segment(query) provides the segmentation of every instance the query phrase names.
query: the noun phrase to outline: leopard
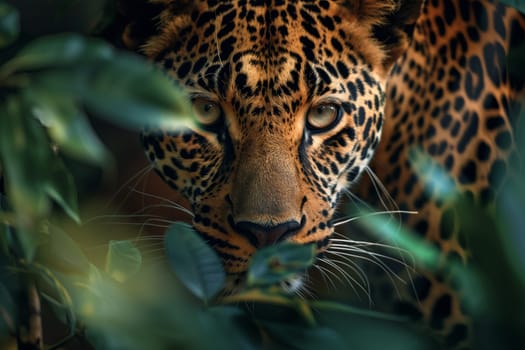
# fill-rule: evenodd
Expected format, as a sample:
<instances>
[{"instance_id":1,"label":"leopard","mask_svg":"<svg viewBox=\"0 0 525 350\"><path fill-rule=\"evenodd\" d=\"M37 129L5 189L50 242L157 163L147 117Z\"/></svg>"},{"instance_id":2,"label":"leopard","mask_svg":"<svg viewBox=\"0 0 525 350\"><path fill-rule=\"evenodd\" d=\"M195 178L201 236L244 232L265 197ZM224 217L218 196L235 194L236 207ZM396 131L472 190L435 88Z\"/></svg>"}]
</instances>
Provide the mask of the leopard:
<instances>
[{"instance_id":1,"label":"leopard","mask_svg":"<svg viewBox=\"0 0 525 350\"><path fill-rule=\"evenodd\" d=\"M431 189L414 166L412 151L418 148L430 158L433 165L446 171L458 191L485 205L494 201L519 158L516 142L517 116L524 89L524 82L508 73L507 60L510 50L520 45L525 33L525 17L517 10L493 0L454 1L450 0L321 0L317 1L263 0L133 0L123 12L128 20L122 39L126 47L139 52L159 66L190 97L195 123L192 127L174 130L145 129L142 141L147 157L160 177L190 204L193 227L219 256L228 276L228 290L242 284L251 258L258 250L282 242L313 244L319 257L325 257L335 241L335 222L342 199L349 192L366 198L380 186L400 211L415 211L416 215L401 215L399 220L438 249L443 257L451 257L466 263L470 259L468 244L458 225L458 213L452 201L441 198L437 189ZM473 339L469 319L453 286L441 278L422 271L410 286L417 287L417 298L409 288L398 296L397 309L434 328L447 347L464 348ZM362 175L372 173L375 183Z\"/></svg>"}]
</instances>

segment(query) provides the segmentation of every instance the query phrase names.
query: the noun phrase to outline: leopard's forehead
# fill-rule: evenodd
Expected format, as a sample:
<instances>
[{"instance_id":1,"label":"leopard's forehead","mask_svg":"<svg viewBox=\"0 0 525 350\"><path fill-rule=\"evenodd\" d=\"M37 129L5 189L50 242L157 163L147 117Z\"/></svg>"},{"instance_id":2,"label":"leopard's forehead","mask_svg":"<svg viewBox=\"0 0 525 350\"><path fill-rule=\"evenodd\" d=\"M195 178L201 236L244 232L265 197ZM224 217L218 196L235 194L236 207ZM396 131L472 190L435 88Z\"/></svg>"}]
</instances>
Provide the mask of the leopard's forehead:
<instances>
[{"instance_id":1,"label":"leopard's forehead","mask_svg":"<svg viewBox=\"0 0 525 350\"><path fill-rule=\"evenodd\" d=\"M266 92L277 95L296 90L297 81L303 78L310 80L310 88L323 89L323 85L335 77L346 78L354 66L365 66L372 69L383 55L370 37L370 31L365 30L348 9L338 6L336 2L322 1L272 1L231 1L227 2L199 1L187 14L174 17L157 39L150 42L145 51L151 57L160 62L178 80L184 81L188 85L194 85L208 89L213 88L224 94L232 74L239 73L238 82L241 87L255 77L260 90L276 85L279 81L288 83L288 89L279 86ZM296 75L307 67L314 69L305 77ZM240 89L241 94L252 96L254 91ZM215 78L214 87L210 78ZM224 76L218 76L219 70Z\"/></svg>"},{"instance_id":2,"label":"leopard's forehead","mask_svg":"<svg viewBox=\"0 0 525 350\"><path fill-rule=\"evenodd\" d=\"M147 49L147 53L164 67L168 73L191 93L210 96L228 104L223 108L230 109L242 129L254 129L249 120L264 116L282 120L282 125L289 128L292 121L302 122L296 116L304 114L309 105L329 96L345 101L346 110L358 109L352 103L361 95L380 94L379 86L383 84L374 70L374 65L382 54L376 46L362 44L369 34L359 24L350 10L340 7L336 2L322 1L231 1L227 2L199 1L187 14L174 17L161 35Z\"/></svg>"}]
</instances>

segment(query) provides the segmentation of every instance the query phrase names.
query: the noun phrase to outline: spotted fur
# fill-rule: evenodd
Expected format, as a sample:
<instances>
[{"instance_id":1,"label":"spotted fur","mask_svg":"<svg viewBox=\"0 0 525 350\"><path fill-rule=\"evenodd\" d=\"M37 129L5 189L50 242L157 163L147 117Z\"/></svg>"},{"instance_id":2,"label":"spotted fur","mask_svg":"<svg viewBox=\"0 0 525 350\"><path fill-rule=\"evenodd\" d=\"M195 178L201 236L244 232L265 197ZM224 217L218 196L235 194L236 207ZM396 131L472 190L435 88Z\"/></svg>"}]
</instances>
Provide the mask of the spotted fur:
<instances>
[{"instance_id":1,"label":"spotted fur","mask_svg":"<svg viewBox=\"0 0 525 350\"><path fill-rule=\"evenodd\" d=\"M183 131L149 130L142 136L146 152L161 178L190 201L194 226L219 254L234 283L240 283L251 255L258 249L284 239L302 244L315 243L320 254L328 247L333 231L333 217L343 191L349 187L368 195L367 183L356 186L365 168L370 165L401 209L417 210L420 214L405 218L406 223L441 248L443 254L468 259L468 249L458 230L456 209L434 192L424 191L423 181L414 170L408 155L415 145L451 174L458 188L484 204L494 199L515 153L512 113L524 84L511 78L506 69L507 53L523 34L525 23L521 14L494 1L428 0L421 9L421 1L398 1L346 0L332 1L244 0L227 1L205 0L192 1L152 0L133 18L124 36L125 42L159 64L196 101L208 101L221 110L218 119ZM415 309L413 299L404 307L445 335L462 334L449 342L459 345L468 338L458 300L444 281L424 273L416 279L421 302ZM335 106L337 113L332 122L318 129L308 122L309 112L324 105Z\"/></svg>"},{"instance_id":2,"label":"spotted fur","mask_svg":"<svg viewBox=\"0 0 525 350\"><path fill-rule=\"evenodd\" d=\"M509 51L523 43L525 22L522 14L495 1L434 1L427 2L415 29L413 44L397 63L390 75L386 94L385 125L382 140L371 165L401 210L418 210L418 214L404 217L405 223L441 251L443 258L467 263L471 258L467 237L460 224L460 212L454 199L443 196L438 187L429 186L425 173L430 174L439 167L450 175L457 190L480 206L489 207L493 204L504 184L508 179L516 176L520 161L516 146L517 113L523 100L523 81L509 73L507 63ZM446 346L462 348L473 335L469 329L461 294L454 290L453 281L431 273L422 272L414 281L418 290L418 303L409 297L396 307L430 326L444 337ZM423 173L414 171L415 164L412 151L415 147L431 155L431 162L425 161ZM361 193L369 191L363 183Z\"/></svg>"},{"instance_id":3,"label":"spotted fur","mask_svg":"<svg viewBox=\"0 0 525 350\"><path fill-rule=\"evenodd\" d=\"M146 55L163 66L169 74L195 98L205 98L220 106L221 115L216 123L193 130L147 132L143 138L147 154L164 180L190 200L195 217L193 225L218 252L230 274L243 274L250 257L257 248L284 239L300 243L316 243L320 252L328 243L332 228L331 220L341 192L357 179L377 148L384 119L385 85L389 68L408 43L407 34L419 12L418 5L400 5L393 2L318 2L258 1L240 2L201 1L186 4L166 1L167 9L160 14L159 32L142 47ZM322 130L309 128L304 118L312 106L330 102L338 107L334 124ZM389 19L397 16L407 21L397 23Z\"/></svg>"}]
</instances>

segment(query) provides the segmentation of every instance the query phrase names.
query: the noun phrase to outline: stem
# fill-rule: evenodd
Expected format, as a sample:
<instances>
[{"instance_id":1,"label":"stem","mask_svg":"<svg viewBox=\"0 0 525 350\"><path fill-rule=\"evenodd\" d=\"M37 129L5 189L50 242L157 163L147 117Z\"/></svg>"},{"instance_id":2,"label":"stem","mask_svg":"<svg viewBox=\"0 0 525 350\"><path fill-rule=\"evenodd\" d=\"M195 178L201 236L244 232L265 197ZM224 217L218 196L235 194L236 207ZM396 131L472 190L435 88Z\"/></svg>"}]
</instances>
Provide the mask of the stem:
<instances>
[{"instance_id":1,"label":"stem","mask_svg":"<svg viewBox=\"0 0 525 350\"><path fill-rule=\"evenodd\" d=\"M40 300L37 289L33 281L29 280L27 283L24 297L26 302L22 303L21 318L17 336L18 350L43 350L43 338Z\"/></svg>"},{"instance_id":2,"label":"stem","mask_svg":"<svg viewBox=\"0 0 525 350\"><path fill-rule=\"evenodd\" d=\"M15 322L9 313L5 308L1 307L0 308L0 318L2 318L8 329L9 334L11 335L15 334L16 330L16 327Z\"/></svg>"}]
</instances>

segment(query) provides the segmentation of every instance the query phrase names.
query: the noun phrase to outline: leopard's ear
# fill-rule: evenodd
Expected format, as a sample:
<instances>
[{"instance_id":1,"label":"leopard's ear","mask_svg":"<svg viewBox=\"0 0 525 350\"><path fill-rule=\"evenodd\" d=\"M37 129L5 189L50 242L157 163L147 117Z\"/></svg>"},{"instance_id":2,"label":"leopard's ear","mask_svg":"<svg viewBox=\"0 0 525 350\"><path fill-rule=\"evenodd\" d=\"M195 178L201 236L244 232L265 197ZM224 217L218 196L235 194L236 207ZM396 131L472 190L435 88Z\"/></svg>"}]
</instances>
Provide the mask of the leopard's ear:
<instances>
[{"instance_id":1,"label":"leopard's ear","mask_svg":"<svg viewBox=\"0 0 525 350\"><path fill-rule=\"evenodd\" d=\"M416 22L419 17L424 0L345 0L346 6L355 14L358 21L371 30L371 37L375 39L382 47L385 52L385 56L382 63L387 70L407 48L411 41Z\"/></svg>"},{"instance_id":2,"label":"leopard's ear","mask_svg":"<svg viewBox=\"0 0 525 350\"><path fill-rule=\"evenodd\" d=\"M132 50L138 50L152 37L160 34L167 21L175 15L190 13L193 7L194 1L188 0L120 0L118 3L119 12L126 22L125 28L122 34L122 41L125 46Z\"/></svg>"}]
</instances>

